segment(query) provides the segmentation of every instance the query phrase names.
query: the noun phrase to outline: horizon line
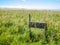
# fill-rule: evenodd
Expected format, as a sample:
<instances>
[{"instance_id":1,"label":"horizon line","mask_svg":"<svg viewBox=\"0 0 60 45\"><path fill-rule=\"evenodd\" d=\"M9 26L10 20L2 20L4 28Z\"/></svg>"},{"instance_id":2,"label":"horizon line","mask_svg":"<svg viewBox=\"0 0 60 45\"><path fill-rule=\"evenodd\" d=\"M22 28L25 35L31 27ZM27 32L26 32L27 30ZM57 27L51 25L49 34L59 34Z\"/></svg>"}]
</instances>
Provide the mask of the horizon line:
<instances>
[{"instance_id":1,"label":"horizon line","mask_svg":"<svg viewBox=\"0 0 60 45\"><path fill-rule=\"evenodd\" d=\"M45 6L29 6L23 5L25 6L21 5L19 6L0 6L1 9L6 9L4 8L9 9L22 9L33 10L60 10L60 9L51 7L51 9L48 5L47 7Z\"/></svg>"}]
</instances>

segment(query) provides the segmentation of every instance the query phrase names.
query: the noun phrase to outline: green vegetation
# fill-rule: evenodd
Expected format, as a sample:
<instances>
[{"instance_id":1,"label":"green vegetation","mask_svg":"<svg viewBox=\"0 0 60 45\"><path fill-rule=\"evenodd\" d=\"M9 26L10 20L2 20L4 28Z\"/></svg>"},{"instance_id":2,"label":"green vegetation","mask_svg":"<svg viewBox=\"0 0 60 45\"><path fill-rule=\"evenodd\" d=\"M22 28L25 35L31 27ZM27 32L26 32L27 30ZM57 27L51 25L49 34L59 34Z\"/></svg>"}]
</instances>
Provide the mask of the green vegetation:
<instances>
[{"instance_id":1,"label":"green vegetation","mask_svg":"<svg viewBox=\"0 0 60 45\"><path fill-rule=\"evenodd\" d=\"M60 45L60 11L54 11L48 10L50 11L45 10L41 11L43 10L39 11L35 10L0 10L0 45ZM47 34L48 38L46 39L48 39L48 43L46 43L45 36L45 32L44 34L45 30L43 29L31 28L31 34L32 36L30 40L29 32L30 34L29 29L29 25L28 27L29 21L29 14L31 14L31 21L36 22L46 22L48 27Z\"/></svg>"}]
</instances>

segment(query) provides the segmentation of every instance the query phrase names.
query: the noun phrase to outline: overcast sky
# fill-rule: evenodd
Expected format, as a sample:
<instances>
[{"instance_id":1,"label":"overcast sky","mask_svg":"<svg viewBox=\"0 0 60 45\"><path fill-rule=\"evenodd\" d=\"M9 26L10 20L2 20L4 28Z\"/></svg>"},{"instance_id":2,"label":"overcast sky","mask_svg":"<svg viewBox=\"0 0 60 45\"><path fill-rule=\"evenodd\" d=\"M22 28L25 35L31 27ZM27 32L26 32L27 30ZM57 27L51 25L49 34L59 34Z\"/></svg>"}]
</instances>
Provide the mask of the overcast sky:
<instances>
[{"instance_id":1,"label":"overcast sky","mask_svg":"<svg viewBox=\"0 0 60 45\"><path fill-rule=\"evenodd\" d=\"M0 0L0 7L3 8L19 8L32 9L56 9L60 10L60 0Z\"/></svg>"}]
</instances>

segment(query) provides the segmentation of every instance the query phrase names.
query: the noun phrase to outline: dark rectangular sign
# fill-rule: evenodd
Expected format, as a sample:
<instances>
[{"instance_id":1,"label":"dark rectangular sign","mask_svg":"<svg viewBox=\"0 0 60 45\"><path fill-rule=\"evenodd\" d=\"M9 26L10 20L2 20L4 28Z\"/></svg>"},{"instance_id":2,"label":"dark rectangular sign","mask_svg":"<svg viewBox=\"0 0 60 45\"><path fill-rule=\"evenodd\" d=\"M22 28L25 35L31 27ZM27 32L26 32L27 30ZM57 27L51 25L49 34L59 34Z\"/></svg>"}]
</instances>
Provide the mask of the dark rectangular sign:
<instances>
[{"instance_id":1,"label":"dark rectangular sign","mask_svg":"<svg viewBox=\"0 0 60 45\"><path fill-rule=\"evenodd\" d=\"M38 28L42 28L42 29L46 28L47 24L46 23L42 23L34 22L29 22L29 27Z\"/></svg>"}]
</instances>

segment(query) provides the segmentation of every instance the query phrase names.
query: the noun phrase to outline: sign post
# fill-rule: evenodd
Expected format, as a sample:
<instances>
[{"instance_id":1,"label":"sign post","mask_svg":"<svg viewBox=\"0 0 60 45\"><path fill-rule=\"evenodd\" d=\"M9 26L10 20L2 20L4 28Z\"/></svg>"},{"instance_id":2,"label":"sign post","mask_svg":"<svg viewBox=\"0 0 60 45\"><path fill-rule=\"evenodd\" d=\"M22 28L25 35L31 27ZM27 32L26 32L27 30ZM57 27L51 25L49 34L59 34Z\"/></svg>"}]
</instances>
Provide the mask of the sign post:
<instances>
[{"instance_id":1,"label":"sign post","mask_svg":"<svg viewBox=\"0 0 60 45\"><path fill-rule=\"evenodd\" d=\"M45 23L33 22L31 22L31 15L29 13L29 27L30 37L31 39L31 28L38 28L45 29L45 36L46 42L48 42L47 31L47 24Z\"/></svg>"}]
</instances>

